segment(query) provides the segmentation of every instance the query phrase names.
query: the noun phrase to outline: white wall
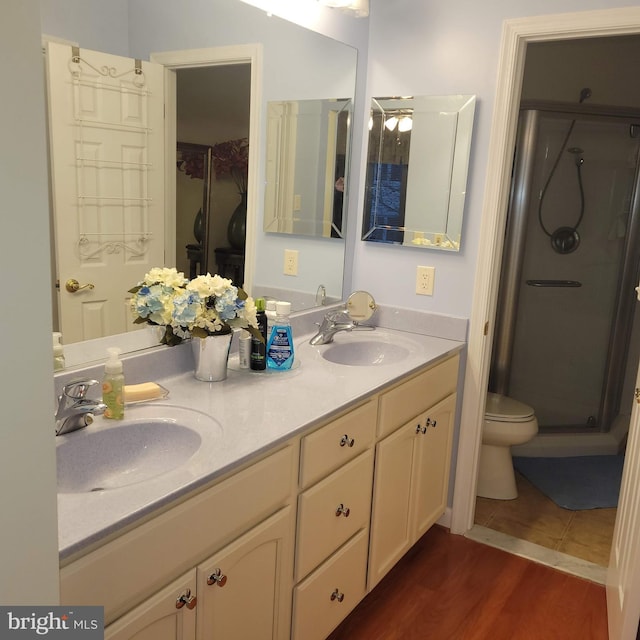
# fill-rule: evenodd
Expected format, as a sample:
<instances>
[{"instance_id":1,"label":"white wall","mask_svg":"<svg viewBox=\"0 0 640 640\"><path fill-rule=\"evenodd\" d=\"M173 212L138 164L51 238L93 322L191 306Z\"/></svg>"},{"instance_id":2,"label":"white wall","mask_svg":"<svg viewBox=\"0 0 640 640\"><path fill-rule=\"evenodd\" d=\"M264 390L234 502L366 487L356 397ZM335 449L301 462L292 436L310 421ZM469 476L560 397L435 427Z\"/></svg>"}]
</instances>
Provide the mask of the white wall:
<instances>
[{"instance_id":1,"label":"white wall","mask_svg":"<svg viewBox=\"0 0 640 640\"><path fill-rule=\"evenodd\" d=\"M0 236L0 258L3 274L0 332L2 339L2 388L3 403L0 431L0 510L2 522L0 537L0 600L1 604L56 604L58 600L58 569L54 427L52 402L53 394L48 207L43 68L41 48L39 4L37 0L4 0L0 9L0 56L4 88L0 108L0 180L2 232Z\"/></svg>"},{"instance_id":2,"label":"white wall","mask_svg":"<svg viewBox=\"0 0 640 640\"><path fill-rule=\"evenodd\" d=\"M129 56L128 7L128 0L39 0L43 32L78 43L82 47L124 56Z\"/></svg>"},{"instance_id":3,"label":"white wall","mask_svg":"<svg viewBox=\"0 0 640 640\"><path fill-rule=\"evenodd\" d=\"M637 2L618 0L498 0L487 3L474 0L452 0L433 2L417 0L371 0L368 69L367 103L359 107L367 109L370 96L476 94L478 98L471 155L461 252L457 254L355 241L352 289L369 289L379 303L466 317L470 314L486 175L488 170L487 160L502 24L504 19L628 6L635 6ZM417 296L414 292L417 265L436 266L434 297ZM360 192L358 207L358 232L361 223L363 196ZM364 181L364 162L360 168Z\"/></svg>"}]
</instances>

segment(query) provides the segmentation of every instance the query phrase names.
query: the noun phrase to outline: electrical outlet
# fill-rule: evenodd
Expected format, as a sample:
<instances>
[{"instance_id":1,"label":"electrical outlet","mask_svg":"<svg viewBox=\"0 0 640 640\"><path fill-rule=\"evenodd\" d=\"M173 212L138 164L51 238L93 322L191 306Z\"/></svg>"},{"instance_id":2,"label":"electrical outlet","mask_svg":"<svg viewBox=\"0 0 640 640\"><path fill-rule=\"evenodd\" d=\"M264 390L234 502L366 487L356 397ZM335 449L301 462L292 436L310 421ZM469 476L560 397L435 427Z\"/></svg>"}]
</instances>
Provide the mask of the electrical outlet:
<instances>
[{"instance_id":1,"label":"electrical outlet","mask_svg":"<svg viewBox=\"0 0 640 640\"><path fill-rule=\"evenodd\" d=\"M284 250L284 269L283 271L285 275L296 276L298 275L298 250Z\"/></svg>"},{"instance_id":2,"label":"electrical outlet","mask_svg":"<svg viewBox=\"0 0 640 640\"><path fill-rule=\"evenodd\" d=\"M433 295L435 272L435 267L418 266L416 276L416 294L421 295Z\"/></svg>"}]
</instances>

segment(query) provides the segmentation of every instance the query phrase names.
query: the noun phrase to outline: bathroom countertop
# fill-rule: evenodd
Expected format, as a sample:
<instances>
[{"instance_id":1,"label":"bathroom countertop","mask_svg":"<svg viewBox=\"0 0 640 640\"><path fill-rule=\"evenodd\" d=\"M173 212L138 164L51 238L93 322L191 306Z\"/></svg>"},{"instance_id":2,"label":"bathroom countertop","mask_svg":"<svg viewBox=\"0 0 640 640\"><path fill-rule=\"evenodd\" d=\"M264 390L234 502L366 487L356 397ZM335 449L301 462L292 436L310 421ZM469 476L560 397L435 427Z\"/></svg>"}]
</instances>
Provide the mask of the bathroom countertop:
<instances>
[{"instance_id":1,"label":"bathroom countertop","mask_svg":"<svg viewBox=\"0 0 640 640\"><path fill-rule=\"evenodd\" d=\"M376 336L411 346L408 356L399 361L381 365L355 366L331 363L320 355L327 345L314 347L308 344L309 335L295 339L296 362L289 372L256 372L238 368L237 356L230 359L228 375L226 381L210 383L196 381L191 370L159 379L150 371L148 376L169 390L169 397L145 405L155 407L161 417L163 404L187 407L214 417L220 427L205 455L196 456L178 469L144 482L109 490L80 493L58 493L59 549L61 560L77 557L86 549L186 494L214 480L308 429L322 423L365 398L424 366L460 351L465 344L460 341L378 328L375 332L366 332L369 338ZM351 334L337 334L333 344L349 342ZM89 429L99 429L104 418L98 416ZM170 357L171 349L166 349L163 357Z\"/></svg>"}]
</instances>

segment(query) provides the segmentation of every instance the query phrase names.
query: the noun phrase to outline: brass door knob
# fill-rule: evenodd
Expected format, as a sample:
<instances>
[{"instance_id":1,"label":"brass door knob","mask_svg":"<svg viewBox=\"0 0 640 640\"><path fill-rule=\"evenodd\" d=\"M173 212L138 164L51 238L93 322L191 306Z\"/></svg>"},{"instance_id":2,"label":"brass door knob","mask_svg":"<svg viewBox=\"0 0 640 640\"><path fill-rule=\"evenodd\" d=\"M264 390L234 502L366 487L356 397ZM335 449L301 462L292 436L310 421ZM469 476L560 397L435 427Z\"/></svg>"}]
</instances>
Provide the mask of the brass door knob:
<instances>
[{"instance_id":1,"label":"brass door knob","mask_svg":"<svg viewBox=\"0 0 640 640\"><path fill-rule=\"evenodd\" d=\"M85 289L94 289L95 285L91 283L86 284L81 286L77 280L72 278L66 281L65 286L66 290L70 293L75 293L78 291Z\"/></svg>"}]
</instances>

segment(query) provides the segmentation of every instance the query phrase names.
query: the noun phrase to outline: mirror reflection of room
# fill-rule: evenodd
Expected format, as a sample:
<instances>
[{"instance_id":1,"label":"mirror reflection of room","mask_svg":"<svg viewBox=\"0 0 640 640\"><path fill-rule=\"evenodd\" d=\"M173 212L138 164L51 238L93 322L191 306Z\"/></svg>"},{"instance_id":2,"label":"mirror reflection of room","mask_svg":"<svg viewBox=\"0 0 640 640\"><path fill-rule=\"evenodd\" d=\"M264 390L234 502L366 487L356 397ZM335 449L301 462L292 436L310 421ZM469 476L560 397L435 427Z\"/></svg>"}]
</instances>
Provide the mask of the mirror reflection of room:
<instances>
[{"instance_id":1,"label":"mirror reflection of room","mask_svg":"<svg viewBox=\"0 0 640 640\"><path fill-rule=\"evenodd\" d=\"M459 251L466 190L467 175L475 105L475 95L453 95L449 96L432 96L372 98L370 111L366 185L362 236L364 240L424 248Z\"/></svg>"},{"instance_id":2,"label":"mirror reflection of room","mask_svg":"<svg viewBox=\"0 0 640 640\"><path fill-rule=\"evenodd\" d=\"M104 285L95 281L95 264L64 266L56 258L76 256L77 222L52 219L52 265L62 288L53 290L54 328L62 332L64 345L89 341L116 334L120 336L135 329L120 299L152 266L176 266L186 274L210 271L243 283L253 296L268 296L291 301L295 311L342 299L345 244L339 228L339 214L331 221L330 238L263 232L266 124L263 111L269 101L314 100L336 95L352 104L355 88L356 48L235 0L211 0L205 11L194 3L181 7L182 30L176 35L174 23L164 15L154 15L156 30L136 39L135 52L119 46L118 31L105 25L101 40L83 34L71 15L59 10L47 23L47 37L66 40L52 43L60 48L60 68L56 75L60 87L66 87L72 50L66 39L80 42L80 55L97 68L115 67L119 74L135 68L134 54L140 59L150 96L154 98L153 123L149 130L147 157L137 163L149 168L149 191L142 202L148 203L143 232L144 250L128 249L126 275L110 265L119 257L115 251L108 256L108 282L115 292L106 297ZM164 142L172 138L177 142L214 149L217 145L249 138L251 172L247 197L248 210L245 225L234 225L238 237L244 236L245 246L234 247L228 238L230 218L243 199L231 175L211 175L208 217L203 211L200 225L195 219L205 201L204 182L177 170L177 149L172 142L165 151ZM174 221L177 186L172 179L193 188L195 202L178 207L178 226ZM284 275L282 267L284 251L299 251L301 267L297 276ZM186 98L172 99L186 74L203 75ZM53 181L55 193L62 194L78 182L74 173L61 182ZM235 76L242 71L246 100L239 106ZM350 135L336 139L336 153L347 153ZM69 294L63 285L70 277L80 282L80 291ZM207 23L205 39L195 37L197 25ZM203 228L208 223L209 231L198 241L193 230ZM304 198L310 206L325 193L314 193ZM133 344L125 350L139 348L133 336L119 339ZM59 167L72 167L74 159L55 163ZM291 42L297 43L297 56L291 57ZM166 131L159 119L166 107ZM83 75L91 76L90 66L82 65ZM81 346L77 351L81 362L86 350ZM64 314L68 305L74 305L72 315ZM52 142L52 150L68 147ZM147 84L157 76L160 84ZM336 199L347 201L344 191ZM322 286L326 296L316 295Z\"/></svg>"},{"instance_id":3,"label":"mirror reflection of room","mask_svg":"<svg viewBox=\"0 0 640 640\"><path fill-rule=\"evenodd\" d=\"M209 272L231 279L239 287L244 280L248 162L248 145L251 65L246 64L232 64L177 70L177 135L178 143L176 163L176 268L192 277Z\"/></svg>"},{"instance_id":4,"label":"mirror reflection of room","mask_svg":"<svg viewBox=\"0 0 640 640\"><path fill-rule=\"evenodd\" d=\"M267 170L265 196L264 230L270 232L337 238L344 238L344 218L346 175L350 142L350 119L352 108L351 100L325 99L281 101L270 101L267 106Z\"/></svg>"}]
</instances>

